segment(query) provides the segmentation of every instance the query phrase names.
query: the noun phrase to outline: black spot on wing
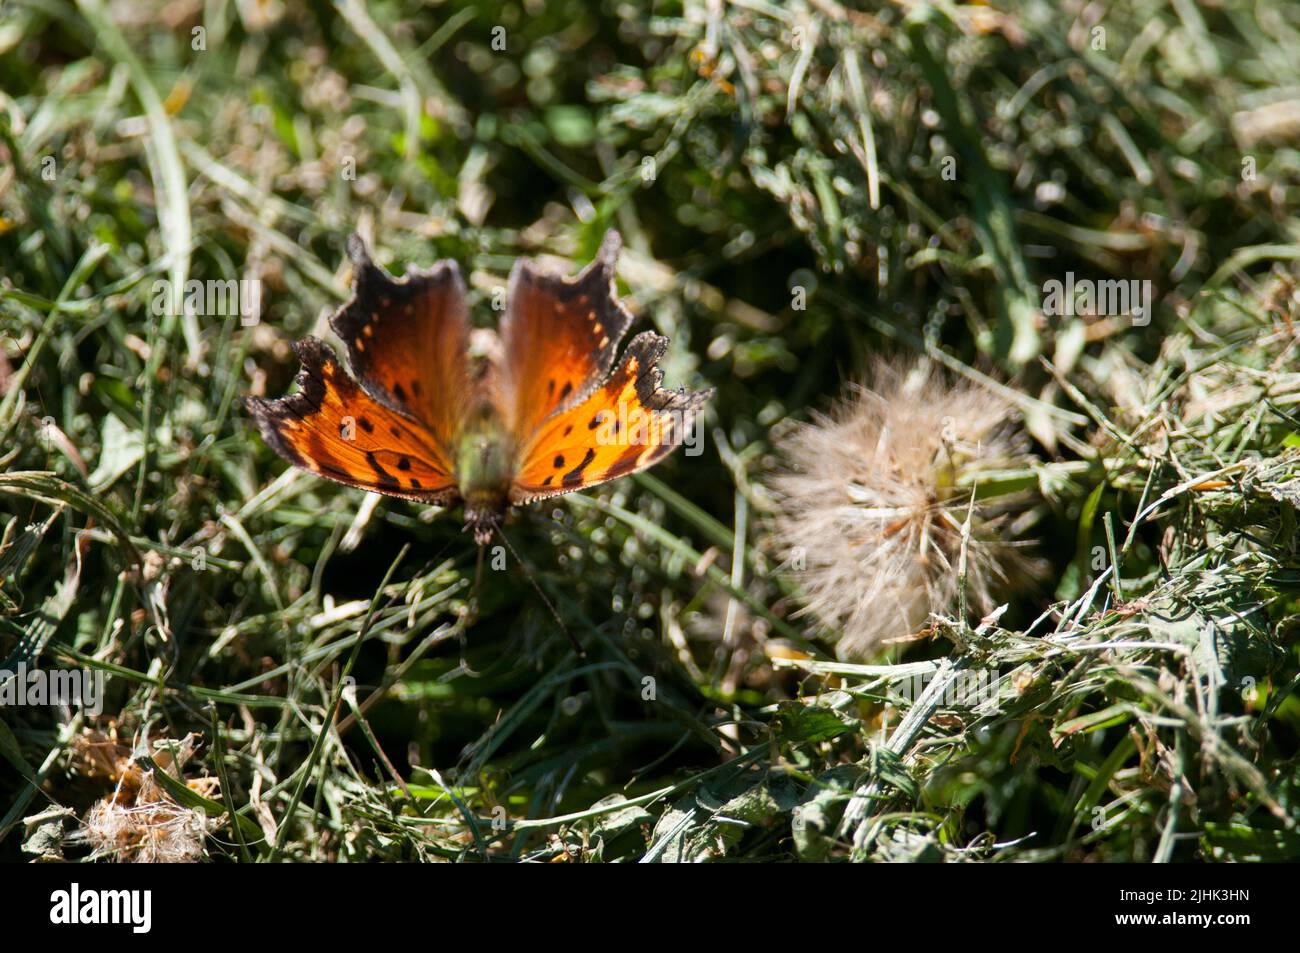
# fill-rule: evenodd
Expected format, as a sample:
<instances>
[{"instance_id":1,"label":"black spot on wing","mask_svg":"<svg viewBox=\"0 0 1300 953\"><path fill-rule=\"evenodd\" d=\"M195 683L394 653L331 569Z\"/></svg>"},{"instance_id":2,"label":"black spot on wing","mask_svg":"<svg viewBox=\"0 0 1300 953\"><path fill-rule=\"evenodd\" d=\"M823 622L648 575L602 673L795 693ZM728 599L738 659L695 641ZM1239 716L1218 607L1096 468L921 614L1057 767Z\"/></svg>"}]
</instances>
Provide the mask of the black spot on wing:
<instances>
[{"instance_id":1,"label":"black spot on wing","mask_svg":"<svg viewBox=\"0 0 1300 953\"><path fill-rule=\"evenodd\" d=\"M594 448L588 448L586 453L581 463L562 477L561 483L565 486L576 486L581 484L583 471L591 462L595 456L595 452Z\"/></svg>"},{"instance_id":2,"label":"black spot on wing","mask_svg":"<svg viewBox=\"0 0 1300 953\"><path fill-rule=\"evenodd\" d=\"M375 473L379 484L386 487L395 486L399 485L398 480L384 469L377 461L374 451L366 451L365 455L367 462Z\"/></svg>"},{"instance_id":3,"label":"black spot on wing","mask_svg":"<svg viewBox=\"0 0 1300 953\"><path fill-rule=\"evenodd\" d=\"M318 463L317 466L320 474L342 482L349 483L353 482L354 478L344 470L327 463Z\"/></svg>"}]
</instances>

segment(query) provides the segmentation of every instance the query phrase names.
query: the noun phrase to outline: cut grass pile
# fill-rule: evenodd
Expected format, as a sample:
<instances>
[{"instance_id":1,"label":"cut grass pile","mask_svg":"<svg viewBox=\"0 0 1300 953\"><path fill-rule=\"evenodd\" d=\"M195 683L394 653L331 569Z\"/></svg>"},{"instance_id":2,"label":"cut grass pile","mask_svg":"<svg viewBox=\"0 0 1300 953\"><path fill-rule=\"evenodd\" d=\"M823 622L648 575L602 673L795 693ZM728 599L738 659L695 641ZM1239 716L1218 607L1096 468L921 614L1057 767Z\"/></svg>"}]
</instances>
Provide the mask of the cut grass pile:
<instances>
[{"instance_id":1,"label":"cut grass pile","mask_svg":"<svg viewBox=\"0 0 1300 953\"><path fill-rule=\"evenodd\" d=\"M968 5L538 0L515 3L20 0L0 20L0 662L103 674L102 710L37 706L0 708L0 857L213 859L390 860L1238 860L1300 857L1297 508L1300 504L1296 296L1300 8L1281 2ZM466 273L476 323L494 323L493 299L519 255L585 263L611 226L625 237L619 284L645 328L668 335L667 383L718 388L704 420L706 450L596 491L521 510L506 528L519 556L497 546L480 555L455 512L370 497L283 467L237 405L239 395L283 395L296 371L289 347L347 297L346 235L358 230L389 269L453 257ZM1017 533L1038 540L1039 583L1000 594L1005 607L983 616L964 597L969 546L956 548L957 600L870 658L837 658L824 624L798 609L815 563L783 550L774 531L783 434L831 401L879 355L997 391L1034 445L1011 468L973 478L966 493L1027 493ZM1049 281L1130 280L1153 294L1147 313L1044 313ZM188 282L261 282L256 320L206 298L180 308ZM529 576L587 652L575 653Z\"/></svg>"}]
</instances>

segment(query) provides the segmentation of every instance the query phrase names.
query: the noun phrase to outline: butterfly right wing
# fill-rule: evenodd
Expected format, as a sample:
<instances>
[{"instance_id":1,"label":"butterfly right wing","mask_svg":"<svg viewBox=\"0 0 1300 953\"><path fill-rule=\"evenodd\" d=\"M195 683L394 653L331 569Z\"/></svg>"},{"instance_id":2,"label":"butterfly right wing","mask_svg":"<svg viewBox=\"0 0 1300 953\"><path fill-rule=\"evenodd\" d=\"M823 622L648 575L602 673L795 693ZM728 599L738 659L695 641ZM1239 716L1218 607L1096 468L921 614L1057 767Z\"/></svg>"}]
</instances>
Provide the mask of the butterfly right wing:
<instances>
[{"instance_id":1,"label":"butterfly right wing","mask_svg":"<svg viewBox=\"0 0 1300 953\"><path fill-rule=\"evenodd\" d=\"M518 504L588 488L652 467L685 442L713 389L697 392L664 389L659 364L669 341L652 332L643 332L630 342L617 369L580 405L552 414L521 449L509 501Z\"/></svg>"},{"instance_id":2,"label":"butterfly right wing","mask_svg":"<svg viewBox=\"0 0 1300 953\"><path fill-rule=\"evenodd\" d=\"M599 387L612 369L618 345L633 319L631 314L615 294L616 264L621 244L618 232L608 232L595 259L575 277L568 278L556 275L522 259L517 262L510 278L506 312L500 329L503 354L502 407L505 425L520 443L529 440L544 421L553 415L582 403Z\"/></svg>"},{"instance_id":3,"label":"butterfly right wing","mask_svg":"<svg viewBox=\"0 0 1300 953\"><path fill-rule=\"evenodd\" d=\"M373 398L341 367L335 353L319 339L308 337L293 345L302 365L297 381L299 391L281 399L245 398L244 403L269 446L292 464L339 483L392 496L442 504L453 503L459 497L452 462L441 440L426 426L411 415Z\"/></svg>"}]
</instances>

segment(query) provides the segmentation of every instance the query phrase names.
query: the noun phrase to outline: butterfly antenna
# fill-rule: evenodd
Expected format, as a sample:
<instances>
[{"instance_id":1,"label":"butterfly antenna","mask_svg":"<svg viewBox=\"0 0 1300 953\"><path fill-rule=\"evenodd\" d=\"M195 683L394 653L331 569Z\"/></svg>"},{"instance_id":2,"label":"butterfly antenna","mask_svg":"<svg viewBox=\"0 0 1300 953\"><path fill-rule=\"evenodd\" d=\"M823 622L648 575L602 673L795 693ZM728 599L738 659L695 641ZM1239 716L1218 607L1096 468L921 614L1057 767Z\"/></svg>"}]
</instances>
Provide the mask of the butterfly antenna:
<instances>
[{"instance_id":1,"label":"butterfly antenna","mask_svg":"<svg viewBox=\"0 0 1300 953\"><path fill-rule=\"evenodd\" d=\"M495 521L492 525L499 537L516 560L523 569L526 576L538 595L570 642L575 652L579 658L586 658L587 653L566 625L558 612L539 584L530 566L520 555L505 535L499 521Z\"/></svg>"}]
</instances>

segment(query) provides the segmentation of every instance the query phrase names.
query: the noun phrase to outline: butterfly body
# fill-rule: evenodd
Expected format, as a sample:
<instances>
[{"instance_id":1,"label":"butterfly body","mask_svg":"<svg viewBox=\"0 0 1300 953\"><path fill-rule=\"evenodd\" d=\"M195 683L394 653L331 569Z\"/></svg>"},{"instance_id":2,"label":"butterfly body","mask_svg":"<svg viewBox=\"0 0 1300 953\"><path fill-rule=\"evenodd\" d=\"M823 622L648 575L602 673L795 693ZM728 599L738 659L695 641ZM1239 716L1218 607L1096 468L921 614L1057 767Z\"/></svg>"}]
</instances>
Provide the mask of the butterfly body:
<instances>
[{"instance_id":1,"label":"butterfly body","mask_svg":"<svg viewBox=\"0 0 1300 953\"><path fill-rule=\"evenodd\" d=\"M280 399L247 398L244 402L269 445L291 463L345 485L445 506L463 502L467 528L484 544L510 506L590 487L651 466L685 441L695 417L711 393L662 389L658 364L667 340L648 331L635 337L615 369L615 351L632 318L614 294L614 268L620 241L611 231L595 261L574 278L560 278L521 261L512 272L501 331L474 330L478 353L471 358L471 333L463 283L453 261L395 279L372 262L358 238L348 241L354 265L354 295L329 321L346 346L354 378L342 369L332 349L313 337L294 345L302 363L298 392Z\"/></svg>"},{"instance_id":2,"label":"butterfly body","mask_svg":"<svg viewBox=\"0 0 1300 953\"><path fill-rule=\"evenodd\" d=\"M477 541L484 542L492 527L504 514L509 504L509 494L516 453L512 440L494 413L484 413L477 422L469 427L459 442L455 471L460 495L464 502L466 522L475 531Z\"/></svg>"}]
</instances>

